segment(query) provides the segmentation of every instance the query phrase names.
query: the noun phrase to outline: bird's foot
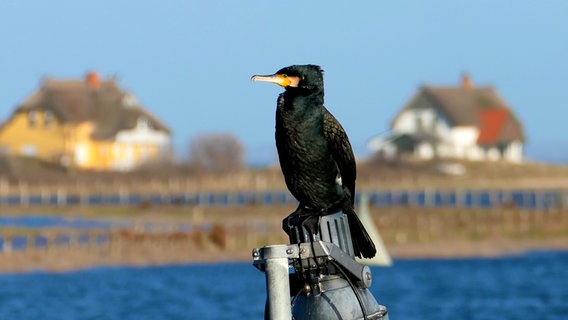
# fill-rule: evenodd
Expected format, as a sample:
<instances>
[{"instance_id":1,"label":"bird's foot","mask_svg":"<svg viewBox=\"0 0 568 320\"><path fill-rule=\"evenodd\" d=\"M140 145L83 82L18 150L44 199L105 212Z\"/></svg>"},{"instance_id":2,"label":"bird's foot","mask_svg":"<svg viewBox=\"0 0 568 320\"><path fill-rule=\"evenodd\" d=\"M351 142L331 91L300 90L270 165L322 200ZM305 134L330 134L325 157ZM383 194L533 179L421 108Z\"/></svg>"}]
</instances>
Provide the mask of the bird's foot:
<instances>
[{"instance_id":1,"label":"bird's foot","mask_svg":"<svg viewBox=\"0 0 568 320\"><path fill-rule=\"evenodd\" d=\"M286 234L290 235L291 228L301 225L301 218L303 209L299 206L297 209L285 218L283 219L282 223L282 227Z\"/></svg>"},{"instance_id":2,"label":"bird's foot","mask_svg":"<svg viewBox=\"0 0 568 320\"><path fill-rule=\"evenodd\" d=\"M284 219L283 220L283 229L290 237L292 228L305 228L309 233L311 241L319 232L319 218L322 214L322 212L310 210L309 208L299 208Z\"/></svg>"}]
</instances>

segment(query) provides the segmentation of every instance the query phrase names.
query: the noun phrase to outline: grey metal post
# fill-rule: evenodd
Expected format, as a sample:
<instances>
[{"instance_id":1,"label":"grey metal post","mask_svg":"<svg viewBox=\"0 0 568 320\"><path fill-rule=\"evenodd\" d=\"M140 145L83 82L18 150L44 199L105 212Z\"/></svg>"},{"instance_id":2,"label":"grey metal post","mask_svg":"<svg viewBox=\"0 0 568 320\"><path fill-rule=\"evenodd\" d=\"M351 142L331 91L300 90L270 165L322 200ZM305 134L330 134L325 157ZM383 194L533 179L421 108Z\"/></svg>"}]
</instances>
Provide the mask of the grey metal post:
<instances>
[{"instance_id":1,"label":"grey metal post","mask_svg":"<svg viewBox=\"0 0 568 320\"><path fill-rule=\"evenodd\" d=\"M287 258L266 259L266 279L267 285L269 318L275 320L287 320L291 319L290 295L285 293L290 292L288 269L288 263Z\"/></svg>"},{"instance_id":2,"label":"grey metal post","mask_svg":"<svg viewBox=\"0 0 568 320\"><path fill-rule=\"evenodd\" d=\"M273 245L253 250L254 265L265 272L267 291L267 309L268 319L275 320L288 320L292 319L292 315L290 299L289 266L289 258L298 256L297 246L287 245Z\"/></svg>"}]
</instances>

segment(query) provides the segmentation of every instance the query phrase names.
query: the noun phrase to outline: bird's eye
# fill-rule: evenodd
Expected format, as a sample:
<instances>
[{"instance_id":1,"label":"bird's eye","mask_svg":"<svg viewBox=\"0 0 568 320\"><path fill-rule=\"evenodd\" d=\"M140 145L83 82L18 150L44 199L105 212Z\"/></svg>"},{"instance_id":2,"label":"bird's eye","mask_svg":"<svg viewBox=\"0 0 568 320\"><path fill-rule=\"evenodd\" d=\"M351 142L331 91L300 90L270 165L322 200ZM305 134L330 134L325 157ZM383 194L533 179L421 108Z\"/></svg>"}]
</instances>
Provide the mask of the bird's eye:
<instances>
[{"instance_id":1,"label":"bird's eye","mask_svg":"<svg viewBox=\"0 0 568 320\"><path fill-rule=\"evenodd\" d=\"M281 75L284 77L282 78L286 78L289 77L285 74Z\"/></svg>"}]
</instances>

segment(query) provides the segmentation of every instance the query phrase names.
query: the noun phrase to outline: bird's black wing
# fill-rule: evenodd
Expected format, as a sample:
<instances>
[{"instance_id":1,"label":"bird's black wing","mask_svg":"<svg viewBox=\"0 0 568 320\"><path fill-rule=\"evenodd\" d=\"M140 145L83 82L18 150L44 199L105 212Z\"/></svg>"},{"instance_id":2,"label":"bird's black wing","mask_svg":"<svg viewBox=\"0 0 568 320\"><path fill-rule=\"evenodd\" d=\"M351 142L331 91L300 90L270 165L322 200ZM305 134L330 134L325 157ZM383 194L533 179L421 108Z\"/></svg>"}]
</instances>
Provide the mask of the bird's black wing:
<instances>
[{"instance_id":1,"label":"bird's black wing","mask_svg":"<svg viewBox=\"0 0 568 320\"><path fill-rule=\"evenodd\" d=\"M351 205L342 207L343 212L347 215L353 243L354 253L357 257L373 258L376 254L376 249L373 242L358 217L353 208L355 194L356 164L352 148L346 133L340 124L332 114L328 110L324 108L323 130L333 158L339 170L343 186L347 188L351 194Z\"/></svg>"},{"instance_id":2,"label":"bird's black wing","mask_svg":"<svg viewBox=\"0 0 568 320\"><path fill-rule=\"evenodd\" d=\"M344 129L334 116L324 107L324 115L323 119L324 136L328 143L330 150L340 172L342 183L351 192L351 201L354 202L355 193L356 165L354 155L347 135Z\"/></svg>"}]
</instances>

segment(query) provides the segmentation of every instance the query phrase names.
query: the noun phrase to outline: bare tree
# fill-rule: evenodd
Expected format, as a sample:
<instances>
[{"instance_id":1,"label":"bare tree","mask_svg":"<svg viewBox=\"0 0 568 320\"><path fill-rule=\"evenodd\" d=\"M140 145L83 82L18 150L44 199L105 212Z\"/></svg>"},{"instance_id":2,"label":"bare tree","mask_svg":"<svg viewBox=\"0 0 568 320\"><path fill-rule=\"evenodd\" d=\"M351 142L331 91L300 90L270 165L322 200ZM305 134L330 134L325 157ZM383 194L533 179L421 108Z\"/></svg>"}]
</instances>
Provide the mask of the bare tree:
<instances>
[{"instance_id":1,"label":"bare tree","mask_svg":"<svg viewBox=\"0 0 568 320\"><path fill-rule=\"evenodd\" d=\"M230 134L208 134L195 137L191 140L189 148L190 156L190 164L198 169L205 170L216 173L227 173L236 171L244 167L244 148L241 142L234 136Z\"/></svg>"}]
</instances>

